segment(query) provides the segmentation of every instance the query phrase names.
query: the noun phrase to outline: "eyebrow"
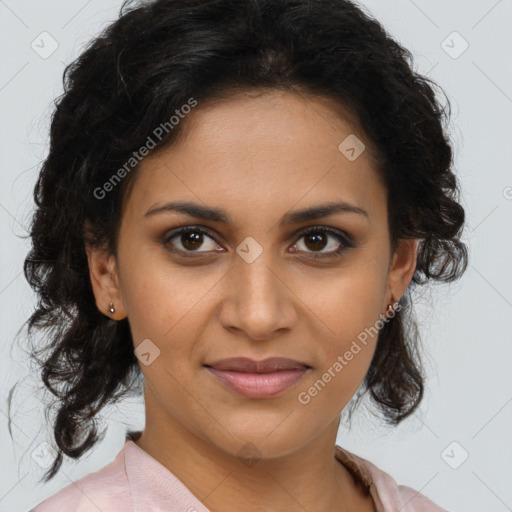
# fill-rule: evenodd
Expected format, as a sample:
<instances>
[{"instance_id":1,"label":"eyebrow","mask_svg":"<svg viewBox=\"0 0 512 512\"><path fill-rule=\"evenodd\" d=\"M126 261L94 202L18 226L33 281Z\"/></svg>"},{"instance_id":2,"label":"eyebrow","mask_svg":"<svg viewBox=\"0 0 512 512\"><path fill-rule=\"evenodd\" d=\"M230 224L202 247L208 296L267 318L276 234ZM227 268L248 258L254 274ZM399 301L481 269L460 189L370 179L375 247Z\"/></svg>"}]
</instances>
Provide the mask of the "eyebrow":
<instances>
[{"instance_id":1,"label":"eyebrow","mask_svg":"<svg viewBox=\"0 0 512 512\"><path fill-rule=\"evenodd\" d=\"M191 202L172 201L159 206L158 203L149 208L143 216L145 218L166 212L177 212L195 218L217 222L224 224L231 224L232 220L226 211L215 207L205 206ZM355 205L342 201L321 204L304 209L286 213L280 221L280 225L284 225L295 224L328 216L339 213L353 213L365 216L368 220L369 216L367 211Z\"/></svg>"}]
</instances>

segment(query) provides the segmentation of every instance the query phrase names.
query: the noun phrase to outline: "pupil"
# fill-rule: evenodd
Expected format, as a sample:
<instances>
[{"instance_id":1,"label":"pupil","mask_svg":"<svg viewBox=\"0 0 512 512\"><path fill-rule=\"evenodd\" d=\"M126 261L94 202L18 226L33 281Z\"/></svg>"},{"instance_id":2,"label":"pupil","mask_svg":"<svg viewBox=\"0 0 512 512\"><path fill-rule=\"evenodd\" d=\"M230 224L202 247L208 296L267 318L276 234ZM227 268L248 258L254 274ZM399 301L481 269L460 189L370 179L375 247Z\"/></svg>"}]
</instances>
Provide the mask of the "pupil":
<instances>
[{"instance_id":1,"label":"pupil","mask_svg":"<svg viewBox=\"0 0 512 512\"><path fill-rule=\"evenodd\" d=\"M325 247L325 243L326 235L322 233L321 234L313 235L308 235L307 240L314 240L313 244L309 244L306 240L306 246L307 245L309 249L322 249Z\"/></svg>"},{"instance_id":2,"label":"pupil","mask_svg":"<svg viewBox=\"0 0 512 512\"><path fill-rule=\"evenodd\" d=\"M184 247L191 250L195 250L201 246L202 242L202 234L194 232L189 232L182 235L182 243Z\"/></svg>"}]
</instances>

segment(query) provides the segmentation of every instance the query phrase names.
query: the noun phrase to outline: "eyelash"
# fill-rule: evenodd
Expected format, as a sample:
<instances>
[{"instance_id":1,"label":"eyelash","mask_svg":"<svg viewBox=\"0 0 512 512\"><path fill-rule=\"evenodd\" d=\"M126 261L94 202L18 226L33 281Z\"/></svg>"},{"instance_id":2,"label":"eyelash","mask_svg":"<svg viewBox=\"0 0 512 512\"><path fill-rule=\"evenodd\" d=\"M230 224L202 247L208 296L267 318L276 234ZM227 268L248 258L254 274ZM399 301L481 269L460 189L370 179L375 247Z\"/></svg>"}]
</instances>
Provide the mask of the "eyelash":
<instances>
[{"instance_id":1,"label":"eyelash","mask_svg":"<svg viewBox=\"0 0 512 512\"><path fill-rule=\"evenodd\" d=\"M334 251L323 253L308 252L306 258L316 260L337 258L342 256L346 249L355 247L350 238L347 234L343 234L331 228L324 226L312 226L299 233L297 237L297 241L304 237L312 234L321 233L327 234L333 236L342 246ZM200 251L182 251L181 249L169 248L167 246L172 239L184 233L193 232L203 234L215 240L215 236L207 230L200 227L192 226L184 226L173 231L163 238L162 244L167 250L173 253L177 253L184 257L198 258L205 255Z\"/></svg>"}]
</instances>

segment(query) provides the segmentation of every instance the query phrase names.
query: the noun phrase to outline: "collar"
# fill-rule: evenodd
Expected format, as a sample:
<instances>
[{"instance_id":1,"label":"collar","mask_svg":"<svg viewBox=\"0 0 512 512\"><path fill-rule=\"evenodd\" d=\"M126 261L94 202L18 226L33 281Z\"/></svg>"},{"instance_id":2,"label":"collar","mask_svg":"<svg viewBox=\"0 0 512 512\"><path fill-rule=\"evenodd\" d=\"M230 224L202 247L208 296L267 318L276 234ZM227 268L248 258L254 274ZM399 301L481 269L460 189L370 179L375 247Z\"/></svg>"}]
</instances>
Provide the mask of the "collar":
<instances>
[{"instance_id":1,"label":"collar","mask_svg":"<svg viewBox=\"0 0 512 512\"><path fill-rule=\"evenodd\" d=\"M210 512L173 473L137 445L131 440L127 440L124 445L125 465L128 481L132 496L134 512L154 512L166 510L181 510L189 512Z\"/></svg>"},{"instance_id":2,"label":"collar","mask_svg":"<svg viewBox=\"0 0 512 512\"><path fill-rule=\"evenodd\" d=\"M132 439L127 439L124 446L124 459L126 472L133 502L134 512L154 512L173 509L191 512L211 512L171 471L134 443ZM390 510L389 505L398 503L397 486L393 479L370 462L340 447L335 444L335 456L347 469L358 483L363 485L366 493L371 495L378 510ZM378 492L385 488L387 493Z\"/></svg>"}]
</instances>

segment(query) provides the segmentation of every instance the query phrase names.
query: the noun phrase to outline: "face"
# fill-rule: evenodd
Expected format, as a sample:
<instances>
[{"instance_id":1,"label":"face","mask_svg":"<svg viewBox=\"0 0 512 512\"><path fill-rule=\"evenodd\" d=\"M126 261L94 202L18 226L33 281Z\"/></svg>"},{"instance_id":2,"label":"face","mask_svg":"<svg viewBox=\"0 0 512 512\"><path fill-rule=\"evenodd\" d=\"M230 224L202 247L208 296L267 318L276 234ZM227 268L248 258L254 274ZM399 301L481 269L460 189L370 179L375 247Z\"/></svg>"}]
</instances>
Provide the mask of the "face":
<instances>
[{"instance_id":1,"label":"face","mask_svg":"<svg viewBox=\"0 0 512 512\"><path fill-rule=\"evenodd\" d=\"M116 306L115 320L128 316L135 347L145 354L139 363L146 382L147 421L159 421L188 432L234 455L249 441L257 446L262 457L275 457L300 449L335 422L365 377L376 346L375 328L392 297L400 298L414 273L416 241L402 242L394 255L390 253L386 189L379 178L364 133L337 114L333 100L274 91L264 94L240 93L228 100L195 109L183 121L184 135L177 144L142 161L133 187L125 202L119 237L118 258L88 248L91 278L98 306L105 314L110 301ZM215 373L206 366L222 359L240 357L260 361L270 357L288 358L306 366L305 370L289 370L274 379L232 381L233 372ZM367 148L355 160L339 149L340 143L354 134ZM308 216L297 212L342 203L342 207ZM197 204L195 213L169 207L170 202ZM222 380L238 383L237 391ZM208 209L215 209L219 215L208 215Z\"/></svg>"}]
</instances>

